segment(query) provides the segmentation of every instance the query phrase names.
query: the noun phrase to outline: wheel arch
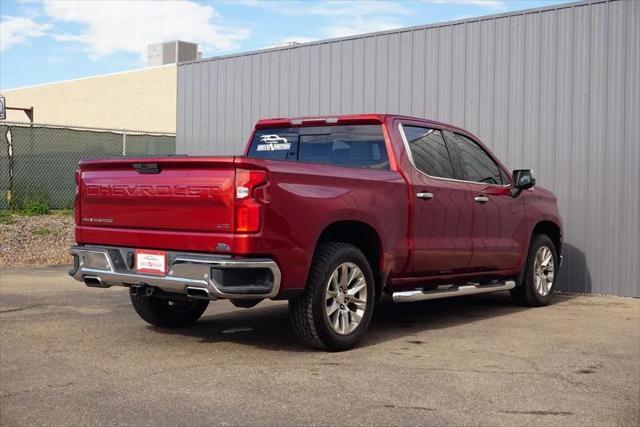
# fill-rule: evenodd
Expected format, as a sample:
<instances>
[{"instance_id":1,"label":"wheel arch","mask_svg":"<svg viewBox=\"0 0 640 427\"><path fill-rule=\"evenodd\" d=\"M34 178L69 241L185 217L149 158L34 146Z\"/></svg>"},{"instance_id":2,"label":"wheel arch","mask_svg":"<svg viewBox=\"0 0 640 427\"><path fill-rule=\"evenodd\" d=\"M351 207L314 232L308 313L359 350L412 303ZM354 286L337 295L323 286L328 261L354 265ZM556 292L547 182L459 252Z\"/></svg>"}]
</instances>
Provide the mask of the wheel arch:
<instances>
[{"instance_id":1,"label":"wheel arch","mask_svg":"<svg viewBox=\"0 0 640 427\"><path fill-rule=\"evenodd\" d=\"M562 236L560 226L554 222L546 220L537 223L533 229L532 233L532 237L537 234L543 234L547 235L551 239L554 244L556 251L557 255L560 256L562 252Z\"/></svg>"},{"instance_id":2,"label":"wheel arch","mask_svg":"<svg viewBox=\"0 0 640 427\"><path fill-rule=\"evenodd\" d=\"M383 252L382 241L379 234L375 228L369 224L365 222L357 220L340 220L327 225L320 234L316 242L314 250L314 258L318 248L322 243L329 242L341 242L351 244L361 250L369 262L374 275L376 294L376 299L380 298L384 281L383 272Z\"/></svg>"}]
</instances>

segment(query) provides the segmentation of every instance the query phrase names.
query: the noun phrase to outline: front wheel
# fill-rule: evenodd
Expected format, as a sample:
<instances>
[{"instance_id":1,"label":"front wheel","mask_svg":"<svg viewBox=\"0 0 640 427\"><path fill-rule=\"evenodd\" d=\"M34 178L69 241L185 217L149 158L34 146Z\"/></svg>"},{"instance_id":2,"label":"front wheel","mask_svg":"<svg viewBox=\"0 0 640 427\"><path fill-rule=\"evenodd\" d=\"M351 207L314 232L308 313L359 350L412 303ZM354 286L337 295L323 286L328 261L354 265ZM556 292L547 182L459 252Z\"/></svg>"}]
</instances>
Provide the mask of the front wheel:
<instances>
[{"instance_id":1,"label":"front wheel","mask_svg":"<svg viewBox=\"0 0 640 427\"><path fill-rule=\"evenodd\" d=\"M145 296L135 295L130 292L130 296L132 304L135 310L140 317L147 322L155 326L171 328L189 326L194 325L207 308L209 301L205 300L173 300L149 296Z\"/></svg>"},{"instance_id":2,"label":"front wheel","mask_svg":"<svg viewBox=\"0 0 640 427\"><path fill-rule=\"evenodd\" d=\"M549 304L551 300L557 275L558 259L555 246L551 239L547 235L541 234L537 234L532 239L529 251L523 273L517 287L511 290L512 297L516 303L526 306L544 306Z\"/></svg>"},{"instance_id":3,"label":"front wheel","mask_svg":"<svg viewBox=\"0 0 640 427\"><path fill-rule=\"evenodd\" d=\"M305 293L299 297L289 302L290 318L295 333L302 342L315 349L334 351L346 350L355 346L365 334L371 319L375 302L375 288L372 270L366 258L358 248L346 243L327 243L319 247L315 255Z\"/></svg>"}]
</instances>

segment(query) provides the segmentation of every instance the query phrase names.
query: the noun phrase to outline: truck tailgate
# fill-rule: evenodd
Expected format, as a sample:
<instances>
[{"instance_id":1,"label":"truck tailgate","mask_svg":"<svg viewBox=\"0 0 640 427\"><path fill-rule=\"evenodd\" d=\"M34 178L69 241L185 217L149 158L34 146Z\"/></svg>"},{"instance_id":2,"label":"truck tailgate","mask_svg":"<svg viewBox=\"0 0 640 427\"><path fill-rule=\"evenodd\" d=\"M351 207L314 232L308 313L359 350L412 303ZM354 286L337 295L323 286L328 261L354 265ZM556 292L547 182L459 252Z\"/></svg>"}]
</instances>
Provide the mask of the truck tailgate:
<instances>
[{"instance_id":1,"label":"truck tailgate","mask_svg":"<svg viewBox=\"0 0 640 427\"><path fill-rule=\"evenodd\" d=\"M84 227L128 229L156 231L230 233L233 225L234 205L234 158L184 158L119 159L115 160L85 161L80 162L79 181L79 225Z\"/></svg>"}]
</instances>

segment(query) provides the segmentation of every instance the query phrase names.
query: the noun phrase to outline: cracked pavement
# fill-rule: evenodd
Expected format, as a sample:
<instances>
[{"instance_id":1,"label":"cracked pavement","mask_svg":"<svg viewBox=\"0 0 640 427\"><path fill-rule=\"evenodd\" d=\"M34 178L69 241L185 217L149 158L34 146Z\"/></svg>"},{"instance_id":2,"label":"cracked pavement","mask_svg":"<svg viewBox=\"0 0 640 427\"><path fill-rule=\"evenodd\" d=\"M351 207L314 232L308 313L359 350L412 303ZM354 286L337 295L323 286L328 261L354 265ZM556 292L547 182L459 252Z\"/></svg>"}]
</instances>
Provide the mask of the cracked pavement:
<instances>
[{"instance_id":1,"label":"cracked pavement","mask_svg":"<svg viewBox=\"0 0 640 427\"><path fill-rule=\"evenodd\" d=\"M558 295L550 307L530 309L513 306L506 293L406 304L384 304L378 309L367 337L357 349L341 353L314 353L297 343L288 324L286 303L268 301L250 309L236 308L226 301L213 302L195 328L168 330L150 327L135 315L124 288L90 289L66 276L66 267L6 269L0 271L0 425L337 425L347 424L360 425L640 425L640 299L614 297Z\"/></svg>"}]
</instances>

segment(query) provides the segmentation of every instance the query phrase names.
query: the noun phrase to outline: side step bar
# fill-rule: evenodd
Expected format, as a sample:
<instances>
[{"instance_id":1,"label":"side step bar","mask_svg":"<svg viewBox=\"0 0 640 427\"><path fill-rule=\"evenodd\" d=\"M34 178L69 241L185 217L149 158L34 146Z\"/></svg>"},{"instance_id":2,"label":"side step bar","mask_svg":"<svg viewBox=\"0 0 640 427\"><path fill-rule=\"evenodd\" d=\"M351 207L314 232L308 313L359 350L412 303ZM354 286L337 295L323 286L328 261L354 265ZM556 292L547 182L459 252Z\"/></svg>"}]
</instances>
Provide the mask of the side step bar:
<instances>
[{"instance_id":1,"label":"side step bar","mask_svg":"<svg viewBox=\"0 0 640 427\"><path fill-rule=\"evenodd\" d=\"M394 302L408 302L428 300L483 293L494 292L513 289L516 284L512 279L504 282L484 285L474 284L455 286L444 289L438 289L426 291L419 289L415 290L394 292L392 296Z\"/></svg>"}]
</instances>

